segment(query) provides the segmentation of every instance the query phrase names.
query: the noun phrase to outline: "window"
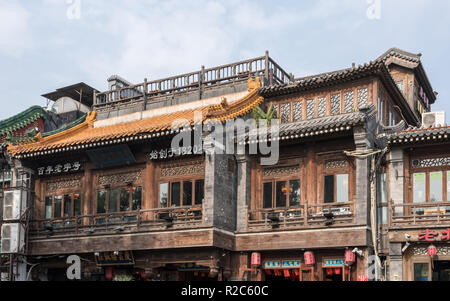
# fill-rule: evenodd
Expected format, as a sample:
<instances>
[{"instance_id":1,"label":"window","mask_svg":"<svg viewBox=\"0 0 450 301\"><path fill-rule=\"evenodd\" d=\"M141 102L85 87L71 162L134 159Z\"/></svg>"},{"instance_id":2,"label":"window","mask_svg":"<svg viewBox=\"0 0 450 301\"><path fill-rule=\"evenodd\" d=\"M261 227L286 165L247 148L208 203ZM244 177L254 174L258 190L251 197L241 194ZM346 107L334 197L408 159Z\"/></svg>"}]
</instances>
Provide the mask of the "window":
<instances>
[{"instance_id":1,"label":"window","mask_svg":"<svg viewBox=\"0 0 450 301\"><path fill-rule=\"evenodd\" d=\"M413 193L413 202L416 203L425 203L426 199L425 191L426 187L425 176L426 178L426 173L415 173L413 176L413 188L414 186Z\"/></svg>"},{"instance_id":2,"label":"window","mask_svg":"<svg viewBox=\"0 0 450 301\"><path fill-rule=\"evenodd\" d=\"M429 264L427 263L414 263L414 281L429 281Z\"/></svg>"},{"instance_id":3,"label":"window","mask_svg":"<svg viewBox=\"0 0 450 301\"><path fill-rule=\"evenodd\" d=\"M114 189L100 190L97 193L97 214L110 213L121 212L136 211L141 208L142 196L142 186L133 187L135 186L128 186Z\"/></svg>"},{"instance_id":4,"label":"window","mask_svg":"<svg viewBox=\"0 0 450 301\"><path fill-rule=\"evenodd\" d=\"M187 207L191 206L202 205L204 198L204 179L200 179L193 181L188 181L166 182L160 183L159 190L159 208L176 207L181 207L179 206Z\"/></svg>"},{"instance_id":5,"label":"window","mask_svg":"<svg viewBox=\"0 0 450 301\"><path fill-rule=\"evenodd\" d=\"M81 215L81 195L78 193L74 193L70 194L58 195L47 196L45 199L45 218L48 219L66 217L70 217L77 216Z\"/></svg>"},{"instance_id":6,"label":"window","mask_svg":"<svg viewBox=\"0 0 450 301\"><path fill-rule=\"evenodd\" d=\"M343 203L349 202L349 174L338 174L334 175L324 175L324 203L332 203L336 202Z\"/></svg>"},{"instance_id":7,"label":"window","mask_svg":"<svg viewBox=\"0 0 450 301\"><path fill-rule=\"evenodd\" d=\"M270 208L279 208L296 207L300 206L301 202L301 189L300 180L294 180L275 181L267 182L263 183L263 208L267 209Z\"/></svg>"}]
</instances>

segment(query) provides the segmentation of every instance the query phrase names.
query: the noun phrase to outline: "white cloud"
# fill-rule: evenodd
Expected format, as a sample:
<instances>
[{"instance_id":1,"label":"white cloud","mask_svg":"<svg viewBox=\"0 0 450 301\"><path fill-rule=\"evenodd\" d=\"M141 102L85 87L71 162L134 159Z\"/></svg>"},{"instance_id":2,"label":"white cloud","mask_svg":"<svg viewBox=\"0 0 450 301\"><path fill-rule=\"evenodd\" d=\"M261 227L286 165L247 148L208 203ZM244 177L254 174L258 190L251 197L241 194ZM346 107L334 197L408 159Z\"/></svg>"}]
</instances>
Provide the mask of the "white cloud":
<instances>
[{"instance_id":1,"label":"white cloud","mask_svg":"<svg viewBox=\"0 0 450 301\"><path fill-rule=\"evenodd\" d=\"M20 57L24 50L30 46L30 35L28 29L28 22L30 15L28 11L16 2L13 2L5 0L0 0L0 54L4 54L8 56Z\"/></svg>"}]
</instances>

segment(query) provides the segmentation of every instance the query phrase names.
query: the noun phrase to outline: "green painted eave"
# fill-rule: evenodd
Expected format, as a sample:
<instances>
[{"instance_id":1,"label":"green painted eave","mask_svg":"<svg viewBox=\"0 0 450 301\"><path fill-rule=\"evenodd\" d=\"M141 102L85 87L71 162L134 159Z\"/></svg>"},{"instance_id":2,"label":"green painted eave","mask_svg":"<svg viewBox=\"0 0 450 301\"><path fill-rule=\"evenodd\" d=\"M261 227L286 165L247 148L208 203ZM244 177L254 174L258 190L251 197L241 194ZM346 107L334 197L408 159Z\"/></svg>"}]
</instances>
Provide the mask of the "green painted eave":
<instances>
[{"instance_id":1,"label":"green painted eave","mask_svg":"<svg viewBox=\"0 0 450 301\"><path fill-rule=\"evenodd\" d=\"M41 106L33 106L28 109L14 116L4 120L0 122L0 136L7 135L23 128L31 124L40 118L45 120L49 117L47 113Z\"/></svg>"}]
</instances>

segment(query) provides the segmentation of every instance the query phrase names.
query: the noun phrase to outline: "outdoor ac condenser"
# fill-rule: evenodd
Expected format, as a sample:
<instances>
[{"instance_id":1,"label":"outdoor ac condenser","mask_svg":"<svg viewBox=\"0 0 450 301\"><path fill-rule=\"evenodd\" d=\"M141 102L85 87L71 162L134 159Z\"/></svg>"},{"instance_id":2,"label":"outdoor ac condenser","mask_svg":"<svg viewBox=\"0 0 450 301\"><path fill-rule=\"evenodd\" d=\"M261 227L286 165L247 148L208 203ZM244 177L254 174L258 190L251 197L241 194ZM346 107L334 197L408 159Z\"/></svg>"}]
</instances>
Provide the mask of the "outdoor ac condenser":
<instances>
[{"instance_id":1,"label":"outdoor ac condenser","mask_svg":"<svg viewBox=\"0 0 450 301\"><path fill-rule=\"evenodd\" d=\"M434 112L426 113L422 114L422 123L423 127L428 128L434 127L443 126L446 124L446 118L445 113L446 112L443 111L439 112Z\"/></svg>"},{"instance_id":2,"label":"outdoor ac condenser","mask_svg":"<svg viewBox=\"0 0 450 301\"><path fill-rule=\"evenodd\" d=\"M27 195L25 191L21 190L12 190L4 192L3 211L3 220L8 221L19 220L24 211L26 207Z\"/></svg>"},{"instance_id":3,"label":"outdoor ac condenser","mask_svg":"<svg viewBox=\"0 0 450 301\"><path fill-rule=\"evenodd\" d=\"M10 224L3 224L1 228L1 254L14 254L21 253L23 250L25 242L24 237L25 233L25 229L23 225L18 223L12 223Z\"/></svg>"}]
</instances>

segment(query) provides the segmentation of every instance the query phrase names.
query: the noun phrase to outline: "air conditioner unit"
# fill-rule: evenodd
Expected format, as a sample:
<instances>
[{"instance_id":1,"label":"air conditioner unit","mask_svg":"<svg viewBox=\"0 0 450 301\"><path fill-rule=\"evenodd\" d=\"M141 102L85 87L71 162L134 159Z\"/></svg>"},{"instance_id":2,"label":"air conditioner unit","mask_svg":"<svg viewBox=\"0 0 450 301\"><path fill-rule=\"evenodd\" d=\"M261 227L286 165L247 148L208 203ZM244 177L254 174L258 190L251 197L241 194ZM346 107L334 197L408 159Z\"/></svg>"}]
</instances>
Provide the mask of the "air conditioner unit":
<instances>
[{"instance_id":1,"label":"air conditioner unit","mask_svg":"<svg viewBox=\"0 0 450 301\"><path fill-rule=\"evenodd\" d=\"M21 216L24 212L26 207L27 201L27 193L22 190L10 190L4 192L3 211L3 220L8 221L19 220Z\"/></svg>"},{"instance_id":2,"label":"air conditioner unit","mask_svg":"<svg viewBox=\"0 0 450 301\"><path fill-rule=\"evenodd\" d=\"M22 252L25 244L25 229L23 225L18 223L13 223L9 224L3 224L1 228L1 254L16 254Z\"/></svg>"},{"instance_id":3,"label":"air conditioner unit","mask_svg":"<svg viewBox=\"0 0 450 301\"><path fill-rule=\"evenodd\" d=\"M439 112L435 112L427 113L422 114L422 123L423 127L428 128L433 127L442 126L447 123L446 122L446 118L444 110Z\"/></svg>"}]
</instances>

